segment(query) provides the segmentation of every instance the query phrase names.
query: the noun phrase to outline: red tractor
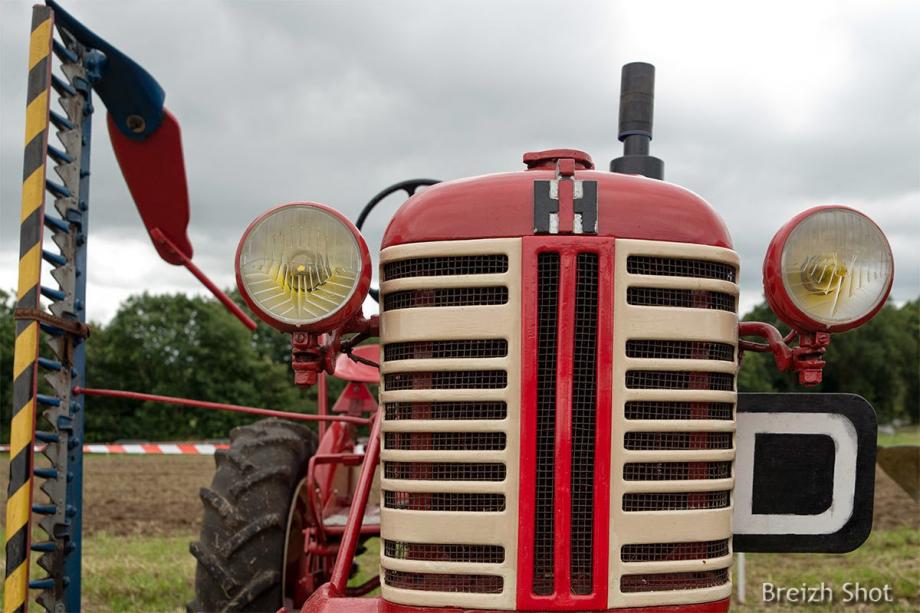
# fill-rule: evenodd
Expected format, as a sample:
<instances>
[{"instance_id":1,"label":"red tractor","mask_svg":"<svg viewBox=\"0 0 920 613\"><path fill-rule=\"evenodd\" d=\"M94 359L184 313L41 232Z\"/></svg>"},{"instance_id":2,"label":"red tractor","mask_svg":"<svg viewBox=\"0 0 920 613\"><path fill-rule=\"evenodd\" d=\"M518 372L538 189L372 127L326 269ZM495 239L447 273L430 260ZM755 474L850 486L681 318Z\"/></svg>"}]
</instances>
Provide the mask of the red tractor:
<instances>
[{"instance_id":1,"label":"red tractor","mask_svg":"<svg viewBox=\"0 0 920 613\"><path fill-rule=\"evenodd\" d=\"M768 324L738 322L738 257L723 221L701 197L662 180L663 163L650 155L654 67L640 62L623 68L619 124L625 155L611 162L611 172L597 171L589 154L571 148L525 153L523 170L442 183L413 195L392 218L380 246L380 316L364 317L361 307L371 284L370 254L358 229L341 214L319 203L301 202L276 207L255 220L242 236L235 261L239 291L258 317L291 336L296 384L311 385L324 373L341 372L344 355L380 368L380 402L365 453L328 460L342 485L332 491L315 482L324 453L312 458L313 434L276 422L240 429L219 467L214 487L227 496L210 501L202 541L195 546L200 609L293 607L308 611L549 610L646 610L676 604L683 611L727 610L733 551L849 551L863 542L871 528L875 414L861 398L843 395L738 395L735 379L743 351L771 351L780 370L796 372L803 385L819 383L830 334L863 324L885 303L892 279L892 256L884 234L867 216L846 207L825 205L796 216L777 233L764 260L764 285L771 307L794 331L784 338ZM379 583L347 587L356 547L369 535L381 535L380 598L353 598ZM340 540L317 540L346 505L316 512L343 491L352 508ZM259 540L257 530L287 515L287 542L278 530ZM358 341L380 337L379 361L359 353ZM247 473L275 481L246 498ZM235 497L259 511L248 519L236 518ZM252 537L237 557L220 555Z\"/></svg>"},{"instance_id":2,"label":"red tractor","mask_svg":"<svg viewBox=\"0 0 920 613\"><path fill-rule=\"evenodd\" d=\"M374 197L355 224L330 207L311 202L286 203L256 218L242 236L234 264L242 298L257 316L291 338L295 385L319 387L319 415L276 415L321 422L318 431L275 417L233 430L229 449L218 453L213 485L200 493L205 509L201 537L190 549L197 560L195 611L418 612L427 611L726 611L731 591L730 569L735 551L843 552L858 548L871 530L876 428L874 409L856 395L738 394L736 377L744 352L770 352L780 370L796 373L802 385L819 383L830 335L866 323L885 304L893 279L892 253L883 232L867 216L845 206L820 206L796 216L777 232L764 259L763 278L768 303L792 331L784 336L769 324L738 321L739 260L724 222L702 197L663 180L663 161L651 156L654 68L641 62L623 67L619 135L625 150L604 172L582 150L562 149L524 153L522 170L440 183L423 179L400 183ZM44 218L62 254L42 251L38 192L24 190L23 242L17 321L16 389L7 531L6 611L24 610L30 587L49 610L79 609L80 478L81 399L87 395L120 395L266 414L263 410L81 387L85 275L73 291L64 275L83 269L91 91L109 108L109 133L131 192L161 256L196 273L187 236L188 204L177 121L163 106L163 92L149 74L51 2L34 10L29 100L59 89L68 117L51 115L67 151L47 147L48 114L30 110L25 163L37 165L51 155L65 184L48 184L63 220ZM379 249L379 291L371 288L371 256L359 229L378 201L399 190L411 196L390 221ZM379 574L360 585L348 585L363 542L380 538ZM39 287L32 252L55 265L60 290ZM61 337L59 361L37 357L39 333ZM55 396L36 394L35 372L53 367ZM38 551L49 577L29 581L29 551ZM327 375L347 380L343 394L327 408ZM32 443L43 442L52 468L32 468ZM30 517L40 513L48 542L30 542ZM60 56L68 82L50 76L50 53ZM379 301L380 315L365 316L361 308L368 295ZM36 430L36 405L44 404L50 430ZM35 478L51 503L31 505ZM227 297L209 285L246 325L255 326ZM38 303L39 294L54 300L50 315ZM51 39L52 19L64 42ZM367 386L379 383L379 401Z\"/></svg>"}]
</instances>

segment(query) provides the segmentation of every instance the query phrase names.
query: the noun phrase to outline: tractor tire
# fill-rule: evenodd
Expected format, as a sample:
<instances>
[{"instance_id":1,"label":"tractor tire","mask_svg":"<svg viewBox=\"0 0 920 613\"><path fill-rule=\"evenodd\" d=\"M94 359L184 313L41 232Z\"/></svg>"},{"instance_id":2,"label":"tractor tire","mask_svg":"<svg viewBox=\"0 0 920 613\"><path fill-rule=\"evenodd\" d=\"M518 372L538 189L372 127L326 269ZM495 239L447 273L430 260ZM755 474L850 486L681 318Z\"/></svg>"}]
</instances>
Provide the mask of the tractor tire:
<instances>
[{"instance_id":1,"label":"tractor tire","mask_svg":"<svg viewBox=\"0 0 920 613\"><path fill-rule=\"evenodd\" d=\"M230 449L218 450L215 455L216 470L211 487L199 490L204 510L199 542L190 543L190 551L197 561L195 577L195 601L188 606L190 611L210 613L223 612L274 612L283 606L282 582L288 514L295 489L306 474L309 460L315 452L317 444L316 434L304 426L276 419L266 419L247 426L237 427L230 434Z\"/></svg>"}]
</instances>

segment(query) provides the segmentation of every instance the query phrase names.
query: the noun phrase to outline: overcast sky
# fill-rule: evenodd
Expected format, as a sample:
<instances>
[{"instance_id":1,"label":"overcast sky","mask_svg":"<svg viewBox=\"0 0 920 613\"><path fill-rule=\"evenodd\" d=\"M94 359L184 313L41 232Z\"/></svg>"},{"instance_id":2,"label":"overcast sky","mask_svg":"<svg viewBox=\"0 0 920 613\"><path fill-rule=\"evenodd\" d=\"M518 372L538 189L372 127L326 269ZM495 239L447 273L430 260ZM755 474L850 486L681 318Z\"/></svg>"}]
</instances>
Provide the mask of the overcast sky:
<instances>
[{"instance_id":1,"label":"overcast sky","mask_svg":"<svg viewBox=\"0 0 920 613\"><path fill-rule=\"evenodd\" d=\"M520 168L522 152L569 146L589 152L601 168L621 153L616 134L620 66L628 61L649 61L657 66L654 154L666 161L666 178L704 196L726 220L742 259L742 309L761 300L760 265L770 237L790 216L815 204L840 203L857 207L877 220L891 241L896 261L895 299L900 301L920 295L920 5L916 1L817 2L365 2L63 1L87 25L147 68L167 91L166 104L181 121L192 204L190 231L196 262L222 286L232 285L232 256L239 237L250 220L274 204L306 199L329 203L354 219L366 200L386 185L411 177L449 179ZM125 297L135 292L202 292L189 273L158 260L118 170L98 112L93 147L88 308L91 320L108 320ZM0 288L15 287L30 2L0 0ZM396 201L370 219L366 239L374 252Z\"/></svg>"}]
</instances>

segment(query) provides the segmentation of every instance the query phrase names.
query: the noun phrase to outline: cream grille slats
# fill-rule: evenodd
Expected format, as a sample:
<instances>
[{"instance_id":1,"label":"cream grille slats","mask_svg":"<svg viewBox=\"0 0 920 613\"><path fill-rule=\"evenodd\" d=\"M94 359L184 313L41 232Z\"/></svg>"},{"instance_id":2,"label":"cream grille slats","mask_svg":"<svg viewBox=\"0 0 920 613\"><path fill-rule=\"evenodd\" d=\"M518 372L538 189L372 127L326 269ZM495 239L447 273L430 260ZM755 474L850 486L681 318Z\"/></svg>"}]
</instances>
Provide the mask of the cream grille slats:
<instances>
[{"instance_id":1,"label":"cream grille slats","mask_svg":"<svg viewBox=\"0 0 920 613\"><path fill-rule=\"evenodd\" d=\"M728 461L734 460L735 448L719 450L694 449L686 450L621 450L621 456L624 462L662 462L666 461L683 462Z\"/></svg>"},{"instance_id":2,"label":"cream grille slats","mask_svg":"<svg viewBox=\"0 0 920 613\"><path fill-rule=\"evenodd\" d=\"M729 420L694 420L686 419L684 420L629 420L629 425L630 431L651 431L690 432L733 432L735 428L734 422Z\"/></svg>"},{"instance_id":3,"label":"cream grille slats","mask_svg":"<svg viewBox=\"0 0 920 613\"><path fill-rule=\"evenodd\" d=\"M618 312L614 315L615 321L623 319L628 329L629 338L639 339L660 338L663 330L668 330L668 339L673 340L707 340L736 343L737 339L737 314L716 310L695 309L676 307L652 307L628 305L624 300L618 303Z\"/></svg>"},{"instance_id":4,"label":"cream grille slats","mask_svg":"<svg viewBox=\"0 0 920 613\"><path fill-rule=\"evenodd\" d=\"M739 287L734 283L726 281L708 279L642 275L629 275L629 286L634 287L640 287L699 290L713 291L728 294L737 297L740 292ZM654 308L674 308L672 307L650 307Z\"/></svg>"},{"instance_id":5,"label":"cream grille slats","mask_svg":"<svg viewBox=\"0 0 920 613\"><path fill-rule=\"evenodd\" d=\"M478 481L447 481L443 480L431 481L392 479L381 478L381 488L385 490L424 493L430 492L435 493L439 492L456 493L505 493L508 487L504 482Z\"/></svg>"},{"instance_id":6,"label":"cream grille slats","mask_svg":"<svg viewBox=\"0 0 920 613\"><path fill-rule=\"evenodd\" d=\"M715 558L709 558L701 560L682 560L647 562L624 562L627 568L629 574L650 574L666 572L689 572L719 568L726 568L731 566L732 562L732 555L731 554Z\"/></svg>"},{"instance_id":7,"label":"cream grille slats","mask_svg":"<svg viewBox=\"0 0 920 613\"><path fill-rule=\"evenodd\" d=\"M683 359L667 359L631 358L623 358L625 367L627 371L646 370L663 370L705 372L718 372L736 374L737 368L735 361L729 362L717 360Z\"/></svg>"},{"instance_id":8,"label":"cream grille slats","mask_svg":"<svg viewBox=\"0 0 920 613\"><path fill-rule=\"evenodd\" d=\"M398 390L388 391L382 388L380 392L381 402L444 401L503 401L509 396L508 387L493 389L440 389ZM511 381L509 372L509 386Z\"/></svg>"},{"instance_id":9,"label":"cream grille slats","mask_svg":"<svg viewBox=\"0 0 920 613\"><path fill-rule=\"evenodd\" d=\"M380 315L381 335L385 332L387 341L397 338L401 341L417 341L439 339L478 339L493 338L497 331L506 327L496 322L506 322L511 310L507 305L490 305L471 307L430 307L411 309L402 309L384 312ZM469 309L475 309L473 314Z\"/></svg>"},{"instance_id":10,"label":"cream grille slats","mask_svg":"<svg viewBox=\"0 0 920 613\"><path fill-rule=\"evenodd\" d=\"M387 600L405 605L513 609L516 596L517 536L519 473L520 334L521 322L520 279L521 239L491 239L410 244L387 248L381 254L381 269L392 276L381 283L382 302L402 306L381 312L381 341L385 346L381 369L385 382L379 393L382 405L402 407L384 412L382 462L401 462L400 472L381 479L382 497L394 503L381 509L382 538L399 542L454 546L475 545L500 546L504 552L504 562L400 559L381 554L382 594ZM486 463L503 465L504 480L424 478L429 466L450 464L459 471ZM449 413L439 412L450 403L502 403L501 418L495 419L495 409L482 412L483 418L451 419ZM507 301L494 305L495 290L507 289ZM436 306L453 304L455 296L460 296L465 306ZM500 433L505 435L502 448L493 448ZM400 449L389 448L386 443L387 435ZM491 304L468 304L480 297ZM475 288L492 288L491 295ZM459 406L443 410L464 412Z\"/></svg>"},{"instance_id":11,"label":"cream grille slats","mask_svg":"<svg viewBox=\"0 0 920 613\"><path fill-rule=\"evenodd\" d=\"M687 590L660 591L654 592L637 592L622 595L631 599L635 598L656 603L655 606L661 606L700 603L711 602L729 597L731 593L731 584L727 583L724 585L716 587ZM728 591L724 586L728 585Z\"/></svg>"},{"instance_id":12,"label":"cream grille slats","mask_svg":"<svg viewBox=\"0 0 920 613\"><path fill-rule=\"evenodd\" d=\"M475 371L508 370L512 365L508 358L461 358L439 359L409 359L393 361L382 361L380 369L381 374L388 374L396 372L454 371Z\"/></svg>"},{"instance_id":13,"label":"cream grille slats","mask_svg":"<svg viewBox=\"0 0 920 613\"><path fill-rule=\"evenodd\" d=\"M383 559L387 560L387 568L394 570L413 572L444 573L459 573L501 575L506 569L505 563L462 562L400 559L389 557L384 554Z\"/></svg>"},{"instance_id":14,"label":"cream grille slats","mask_svg":"<svg viewBox=\"0 0 920 613\"><path fill-rule=\"evenodd\" d=\"M733 486L733 479L704 479L682 480L640 481L624 481L620 489L621 493L646 492L650 493L663 492L694 492L730 490Z\"/></svg>"},{"instance_id":15,"label":"cream grille slats","mask_svg":"<svg viewBox=\"0 0 920 613\"><path fill-rule=\"evenodd\" d=\"M725 527L730 525L732 511L730 507L719 509L688 510L663 512L638 512L620 513L618 520L621 524L617 527L611 526L613 533L612 544L616 549L616 558L611 558L611 572L624 573L623 563L618 561L620 557L619 548L624 544L640 542L642 538L653 538L655 542L669 542L689 539L698 540L713 540L731 537L731 531Z\"/></svg>"},{"instance_id":16,"label":"cream grille slats","mask_svg":"<svg viewBox=\"0 0 920 613\"><path fill-rule=\"evenodd\" d=\"M388 425L387 432L454 432L461 431L457 421L445 420L420 420L404 419L402 420L393 420ZM473 420L465 420L460 423L468 423L475 424L473 428L467 428L462 431L497 432L507 432L508 426L505 420L491 420L478 422Z\"/></svg>"},{"instance_id":17,"label":"cream grille slats","mask_svg":"<svg viewBox=\"0 0 920 613\"><path fill-rule=\"evenodd\" d=\"M399 451L392 450L381 452L381 460L400 461L409 462L413 461L424 462L436 461L455 462L475 462L479 461L490 462L507 462L508 456L507 451L458 451L454 450L448 451L442 450L420 451Z\"/></svg>"},{"instance_id":18,"label":"cream grille slats","mask_svg":"<svg viewBox=\"0 0 920 613\"><path fill-rule=\"evenodd\" d=\"M387 281L382 284L381 291L385 289L386 293L417 289L432 289L466 287L503 287L509 284L508 273L470 276L444 276L410 277Z\"/></svg>"},{"instance_id":19,"label":"cream grille slats","mask_svg":"<svg viewBox=\"0 0 920 613\"><path fill-rule=\"evenodd\" d=\"M732 589L725 571L731 564L731 554L703 559L621 561L621 547L635 543L671 543L730 540L733 471L722 468L710 478L706 472L711 463L734 461L734 441L724 439L735 430L737 326L737 256L732 250L699 245L617 239L615 248L613 452L611 462L611 500L608 607L634 607L707 602L727 597ZM650 480L624 479L624 465L642 463L659 466ZM648 419L626 419L626 402L632 407L631 416ZM654 448L626 449L626 445ZM675 463L688 465L674 470Z\"/></svg>"}]
</instances>

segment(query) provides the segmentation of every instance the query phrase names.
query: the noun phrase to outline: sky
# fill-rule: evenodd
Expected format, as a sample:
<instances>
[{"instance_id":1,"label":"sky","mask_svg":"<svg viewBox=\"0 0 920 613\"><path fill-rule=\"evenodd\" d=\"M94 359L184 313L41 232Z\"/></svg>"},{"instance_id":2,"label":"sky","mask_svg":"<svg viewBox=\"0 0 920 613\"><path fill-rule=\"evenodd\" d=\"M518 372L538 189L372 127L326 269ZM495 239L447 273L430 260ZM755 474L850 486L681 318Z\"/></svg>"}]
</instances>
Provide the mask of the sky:
<instances>
[{"instance_id":1,"label":"sky","mask_svg":"<svg viewBox=\"0 0 920 613\"><path fill-rule=\"evenodd\" d=\"M562 147L587 150L601 169L622 152L616 137L620 66L631 61L651 61L657 68L654 154L665 161L665 178L705 197L726 221L741 259L742 311L762 300L761 263L771 237L792 215L818 204L850 204L872 217L888 235L895 257L894 300L902 301L920 296L920 36L920 2L894 0L855 2L519 2L136 1L63 1L71 13L151 72L167 92L166 105L181 122L192 206L189 230L197 262L221 287L233 285L233 252L248 222L273 205L301 199L331 204L353 220L367 200L385 186L412 177L448 179L520 169L523 152ZM139 291L205 293L188 272L159 260L148 238L115 162L100 112L96 117L93 147L87 303L90 320L107 322L124 298ZM0 288L15 288L30 1L0 1ZM372 254L400 200L394 197L378 208L364 229Z\"/></svg>"}]
</instances>

